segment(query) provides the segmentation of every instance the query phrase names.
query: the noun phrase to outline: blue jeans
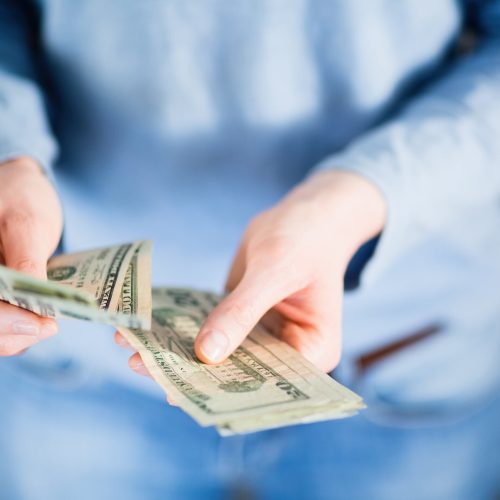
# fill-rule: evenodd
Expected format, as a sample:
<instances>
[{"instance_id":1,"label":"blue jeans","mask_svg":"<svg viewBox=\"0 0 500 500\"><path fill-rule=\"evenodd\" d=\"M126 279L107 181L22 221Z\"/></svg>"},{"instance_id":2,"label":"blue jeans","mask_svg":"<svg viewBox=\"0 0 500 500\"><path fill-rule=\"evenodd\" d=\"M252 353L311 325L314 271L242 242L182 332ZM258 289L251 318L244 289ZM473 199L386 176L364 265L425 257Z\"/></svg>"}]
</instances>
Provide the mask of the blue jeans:
<instances>
[{"instance_id":1,"label":"blue jeans","mask_svg":"<svg viewBox=\"0 0 500 500\"><path fill-rule=\"evenodd\" d=\"M243 436L220 438L213 429L203 429L177 408L169 407L163 400L95 375L72 379L71 367L61 366L47 370L27 366L22 358L0 361L0 500L82 500L119 499L123 500L256 498L260 499L411 500L449 500L492 499L500 489L500 399L494 400L467 418L430 425L392 426L374 422L369 411L348 420L293 427Z\"/></svg>"}]
</instances>

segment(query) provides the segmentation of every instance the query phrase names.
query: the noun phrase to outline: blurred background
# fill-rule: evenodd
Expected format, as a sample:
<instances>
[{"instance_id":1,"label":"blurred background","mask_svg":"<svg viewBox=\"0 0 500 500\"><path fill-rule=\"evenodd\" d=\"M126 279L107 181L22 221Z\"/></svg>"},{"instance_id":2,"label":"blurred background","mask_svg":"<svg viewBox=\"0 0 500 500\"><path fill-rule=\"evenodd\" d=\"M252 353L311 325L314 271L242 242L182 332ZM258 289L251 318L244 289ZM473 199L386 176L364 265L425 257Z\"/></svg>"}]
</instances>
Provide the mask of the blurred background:
<instances>
[{"instance_id":1,"label":"blurred background","mask_svg":"<svg viewBox=\"0 0 500 500\"><path fill-rule=\"evenodd\" d=\"M500 200L500 2L491 0L455 1L239 0L235 2L163 0L0 0L0 164L28 156L40 165L56 189L65 215L60 251L70 252L145 238L153 240L153 285L184 286L221 291L240 239L249 221L317 171L335 169L359 174L379 188L387 204L387 223L380 235L365 242L351 260L345 278L342 361L332 375L364 398L369 408L354 418L225 438L200 427L179 409L166 404L162 391L152 381L134 374L126 365L130 354L114 345L111 328L80 322L60 322L60 333L20 355L0 358L0 500L114 499L438 499L500 499L499 300Z\"/></svg>"}]
</instances>

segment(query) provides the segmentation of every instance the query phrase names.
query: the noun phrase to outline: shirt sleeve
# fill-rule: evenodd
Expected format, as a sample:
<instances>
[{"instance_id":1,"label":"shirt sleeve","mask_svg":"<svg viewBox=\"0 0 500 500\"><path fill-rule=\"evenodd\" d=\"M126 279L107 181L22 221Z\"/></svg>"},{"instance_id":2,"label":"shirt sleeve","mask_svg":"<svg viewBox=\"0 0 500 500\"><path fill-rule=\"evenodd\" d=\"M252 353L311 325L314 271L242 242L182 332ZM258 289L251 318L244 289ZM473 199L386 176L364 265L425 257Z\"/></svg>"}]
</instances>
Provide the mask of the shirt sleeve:
<instances>
[{"instance_id":1,"label":"shirt sleeve","mask_svg":"<svg viewBox=\"0 0 500 500\"><path fill-rule=\"evenodd\" d=\"M441 79L411 101L396 117L351 143L345 150L326 159L318 167L351 171L371 180L380 190L387 201L388 219L374 255L363 274L362 282L370 281L407 250L432 234L445 232L449 224L453 224L471 209L484 206L491 210L498 210L498 199L500 195L500 0L481 2L478 11L479 43L473 52L459 59Z\"/></svg>"},{"instance_id":2,"label":"shirt sleeve","mask_svg":"<svg viewBox=\"0 0 500 500\"><path fill-rule=\"evenodd\" d=\"M58 150L48 122L44 98L39 76L39 69L38 20L36 8L27 0L3 0L0 4L0 163L21 156L28 156L35 159L48 173Z\"/></svg>"}]
</instances>

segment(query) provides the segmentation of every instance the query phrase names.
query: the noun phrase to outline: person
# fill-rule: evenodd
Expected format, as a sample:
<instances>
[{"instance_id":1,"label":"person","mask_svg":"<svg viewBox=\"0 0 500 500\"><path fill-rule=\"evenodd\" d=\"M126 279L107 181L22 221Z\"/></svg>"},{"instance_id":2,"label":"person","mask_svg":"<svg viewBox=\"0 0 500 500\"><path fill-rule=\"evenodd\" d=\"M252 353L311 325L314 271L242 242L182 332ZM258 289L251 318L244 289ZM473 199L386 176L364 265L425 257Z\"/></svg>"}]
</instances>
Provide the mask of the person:
<instances>
[{"instance_id":1,"label":"person","mask_svg":"<svg viewBox=\"0 0 500 500\"><path fill-rule=\"evenodd\" d=\"M274 332L322 369L361 393L369 407L359 417L220 439L212 429L202 429L179 410L165 403L156 385L126 369L126 352L114 346L110 329L80 322L56 322L0 303L0 496L5 499L164 498L492 499L500 489L499 369L500 185L500 2L496 0L415 2L279 1L203 2L4 0L0 1L0 251L3 264L45 279L47 260L58 247L68 252L142 238L154 239L153 283L219 289L228 267L227 296L206 320L195 343L200 360L216 364L228 356L262 317ZM137 353L129 363L139 373L146 373ZM233 261L231 255L247 225Z\"/></svg>"}]
</instances>

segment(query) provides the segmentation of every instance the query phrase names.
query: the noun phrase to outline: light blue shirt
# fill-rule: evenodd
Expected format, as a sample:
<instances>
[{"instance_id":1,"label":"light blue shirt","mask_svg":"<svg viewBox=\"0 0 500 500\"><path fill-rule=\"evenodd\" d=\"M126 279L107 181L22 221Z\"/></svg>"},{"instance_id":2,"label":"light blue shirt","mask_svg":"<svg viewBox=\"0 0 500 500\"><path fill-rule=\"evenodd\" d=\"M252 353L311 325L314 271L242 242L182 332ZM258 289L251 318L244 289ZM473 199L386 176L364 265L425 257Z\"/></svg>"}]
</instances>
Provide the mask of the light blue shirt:
<instances>
[{"instance_id":1,"label":"light blue shirt","mask_svg":"<svg viewBox=\"0 0 500 500\"><path fill-rule=\"evenodd\" d=\"M64 244L68 251L142 238L154 239L154 283L220 288L242 232L251 217L280 199L293 185L318 168L348 169L371 179L380 189L388 202L388 225L362 275L359 289L346 295L344 327L344 377L348 380L356 356L437 320L445 325L445 331L373 369L363 390L379 401L429 405L487 394L498 383L500 342L500 1L282 0L196 1L156 0L0 1L0 161L28 154L50 171L60 192L65 214ZM123 356L102 332L93 335L87 327L85 335L68 334L32 350L32 357L69 353L123 380L126 372ZM469 54L457 54L456 45L464 26L474 31L478 43Z\"/></svg>"}]
</instances>

